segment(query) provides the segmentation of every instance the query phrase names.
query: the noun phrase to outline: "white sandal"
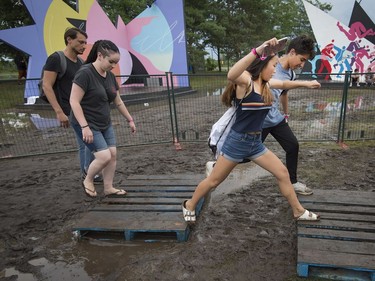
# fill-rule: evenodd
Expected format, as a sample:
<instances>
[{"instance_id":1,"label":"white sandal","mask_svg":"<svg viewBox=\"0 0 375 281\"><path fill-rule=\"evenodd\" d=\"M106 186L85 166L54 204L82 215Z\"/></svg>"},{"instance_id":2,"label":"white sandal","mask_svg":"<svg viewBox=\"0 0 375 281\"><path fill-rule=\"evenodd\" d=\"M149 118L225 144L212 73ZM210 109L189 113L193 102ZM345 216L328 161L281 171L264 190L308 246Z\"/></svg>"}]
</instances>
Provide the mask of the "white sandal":
<instances>
[{"instance_id":1,"label":"white sandal","mask_svg":"<svg viewBox=\"0 0 375 281\"><path fill-rule=\"evenodd\" d=\"M320 220L320 215L319 215L307 210L305 210L305 212L300 216L295 219L298 221L316 221Z\"/></svg>"},{"instance_id":2,"label":"white sandal","mask_svg":"<svg viewBox=\"0 0 375 281\"><path fill-rule=\"evenodd\" d=\"M193 211L188 210L185 208L187 200L185 200L182 204L182 208L184 220L187 222L195 222L196 220L195 210Z\"/></svg>"}]
</instances>

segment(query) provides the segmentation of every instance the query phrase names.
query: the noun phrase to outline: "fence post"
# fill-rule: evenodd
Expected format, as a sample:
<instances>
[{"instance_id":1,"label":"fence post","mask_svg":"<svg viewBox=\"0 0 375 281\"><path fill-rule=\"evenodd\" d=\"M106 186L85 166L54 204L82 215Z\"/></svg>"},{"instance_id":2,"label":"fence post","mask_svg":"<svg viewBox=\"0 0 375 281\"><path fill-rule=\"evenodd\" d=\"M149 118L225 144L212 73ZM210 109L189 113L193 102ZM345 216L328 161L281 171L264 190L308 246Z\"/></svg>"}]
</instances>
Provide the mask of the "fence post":
<instances>
[{"instance_id":1,"label":"fence post","mask_svg":"<svg viewBox=\"0 0 375 281\"><path fill-rule=\"evenodd\" d=\"M172 134L172 140L176 139L175 138L174 128L173 117L173 112L171 102L171 88L169 78L170 80L169 76L170 72L165 72L166 78L167 89L168 95L168 101L170 114L170 118Z\"/></svg>"},{"instance_id":2,"label":"fence post","mask_svg":"<svg viewBox=\"0 0 375 281\"><path fill-rule=\"evenodd\" d=\"M174 91L173 74L172 72L167 72L167 80L170 79L170 89L168 86L168 93L170 110L171 118L172 130L172 134L173 142L176 148L176 150L182 150L181 146L179 142L179 134L177 116L176 110L175 95ZM176 131L176 133L174 133L174 128Z\"/></svg>"},{"instance_id":3,"label":"fence post","mask_svg":"<svg viewBox=\"0 0 375 281\"><path fill-rule=\"evenodd\" d=\"M347 100L349 85L350 85L351 71L346 71L345 74L344 85L342 99L341 107L339 124L337 142L339 143L343 143L344 141L345 120L346 116Z\"/></svg>"}]
</instances>

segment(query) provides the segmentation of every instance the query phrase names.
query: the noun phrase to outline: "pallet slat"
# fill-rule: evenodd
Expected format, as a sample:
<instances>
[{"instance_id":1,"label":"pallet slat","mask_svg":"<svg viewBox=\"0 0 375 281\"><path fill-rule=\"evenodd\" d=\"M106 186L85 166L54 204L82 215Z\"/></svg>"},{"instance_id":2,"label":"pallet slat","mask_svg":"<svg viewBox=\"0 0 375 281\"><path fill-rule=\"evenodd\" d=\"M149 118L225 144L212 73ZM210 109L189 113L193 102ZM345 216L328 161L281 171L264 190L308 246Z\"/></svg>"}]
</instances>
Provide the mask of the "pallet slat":
<instances>
[{"instance_id":1,"label":"pallet slat","mask_svg":"<svg viewBox=\"0 0 375 281\"><path fill-rule=\"evenodd\" d=\"M339 190L341 191L333 190L315 190L314 188L314 192L313 196L299 196L299 201L302 203L314 202L315 203L332 203L337 204L337 203L350 205L355 204L371 206L375 207L375 192L361 192L355 191Z\"/></svg>"},{"instance_id":2,"label":"pallet slat","mask_svg":"<svg viewBox=\"0 0 375 281\"><path fill-rule=\"evenodd\" d=\"M313 196L302 196L298 198L305 208L312 210L321 214L322 219L318 222L298 222L297 234L298 244L297 272L299 276L306 277L311 275L324 278L333 279L337 277L344 278L350 275L349 279L338 279L341 280L368 280L375 281L375 193L371 192L336 191L314 190Z\"/></svg>"},{"instance_id":3,"label":"pallet slat","mask_svg":"<svg viewBox=\"0 0 375 281\"><path fill-rule=\"evenodd\" d=\"M185 175L174 175L170 177L167 175L153 176L143 176L137 177L133 175L131 179L124 181L125 185L121 187L128 191L127 196L120 198L115 198L107 197L101 200L99 204L86 213L73 227L73 231L80 237L93 235L97 238L102 239L107 239L114 233L127 240L133 240L139 237L148 241L175 240L179 242L186 241L190 232L190 226L184 220L182 214L181 205L184 199L190 198L195 190L196 185L199 183L198 176L192 177ZM198 216L202 208L204 202L204 198L202 198L196 208L196 215Z\"/></svg>"},{"instance_id":4,"label":"pallet slat","mask_svg":"<svg viewBox=\"0 0 375 281\"><path fill-rule=\"evenodd\" d=\"M162 198L158 197L148 198L139 198L129 197L125 197L123 198L106 198L102 200L103 205L104 204L137 204L162 205L181 205L183 201L181 198Z\"/></svg>"}]
</instances>

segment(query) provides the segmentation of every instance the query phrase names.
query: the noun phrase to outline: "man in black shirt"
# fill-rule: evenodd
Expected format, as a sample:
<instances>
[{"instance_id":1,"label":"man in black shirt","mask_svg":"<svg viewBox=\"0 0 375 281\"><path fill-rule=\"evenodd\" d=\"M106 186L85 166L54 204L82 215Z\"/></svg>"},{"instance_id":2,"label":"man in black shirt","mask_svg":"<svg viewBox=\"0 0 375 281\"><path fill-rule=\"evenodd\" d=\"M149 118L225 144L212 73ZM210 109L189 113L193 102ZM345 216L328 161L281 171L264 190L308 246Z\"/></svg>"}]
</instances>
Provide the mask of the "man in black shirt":
<instances>
[{"instance_id":1,"label":"man in black shirt","mask_svg":"<svg viewBox=\"0 0 375 281\"><path fill-rule=\"evenodd\" d=\"M57 117L62 127L67 128L69 127L69 117L71 109L70 103L69 103L72 85L72 82L76 73L83 63L77 56L84 53L87 43L87 33L77 28L68 28L64 34L64 39L66 47L63 51L66 61L66 70L60 80L58 75L64 71L62 67L60 58L57 52L52 53L47 59L44 67L43 76L43 90ZM87 149L82 140L77 138L77 142L79 147L79 154L81 174L84 177L87 168L91 161L91 152Z\"/></svg>"}]
</instances>

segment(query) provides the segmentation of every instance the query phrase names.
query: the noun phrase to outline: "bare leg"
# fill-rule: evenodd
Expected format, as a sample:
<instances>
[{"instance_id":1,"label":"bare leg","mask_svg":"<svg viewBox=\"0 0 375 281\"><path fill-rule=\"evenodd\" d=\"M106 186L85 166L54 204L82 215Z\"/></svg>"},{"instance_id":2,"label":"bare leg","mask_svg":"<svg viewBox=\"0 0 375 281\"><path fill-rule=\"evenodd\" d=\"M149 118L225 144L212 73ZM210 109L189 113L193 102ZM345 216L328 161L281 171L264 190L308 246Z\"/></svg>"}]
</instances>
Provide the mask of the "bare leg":
<instances>
[{"instance_id":1,"label":"bare leg","mask_svg":"<svg viewBox=\"0 0 375 281\"><path fill-rule=\"evenodd\" d=\"M268 150L265 154L255 159L254 162L271 173L275 176L278 182L279 187L282 194L288 201L292 209L294 217L296 218L302 215L305 210L299 201L292 185L290 181L289 175L286 167L276 155L272 152Z\"/></svg>"},{"instance_id":2,"label":"bare leg","mask_svg":"<svg viewBox=\"0 0 375 281\"><path fill-rule=\"evenodd\" d=\"M126 192L124 191L120 191L120 190L113 187L113 182L117 161L116 159L117 155L117 151L116 147L110 147L109 149L111 158L107 165L104 168L102 174L103 174L104 192L106 195L115 193L119 195L126 194Z\"/></svg>"},{"instance_id":3,"label":"bare leg","mask_svg":"<svg viewBox=\"0 0 375 281\"><path fill-rule=\"evenodd\" d=\"M191 211L195 210L196 206L201 198L207 194L213 189L217 187L220 183L224 181L233 169L238 163L228 160L220 155L211 173L207 178L200 182L195 190L193 195L191 199L186 201L185 208Z\"/></svg>"},{"instance_id":4,"label":"bare leg","mask_svg":"<svg viewBox=\"0 0 375 281\"><path fill-rule=\"evenodd\" d=\"M108 164L111 159L111 154L109 149L104 150L100 151L94 153L95 157L95 158L91 163L89 166L86 177L83 183L87 191L89 190L92 191L90 190L94 191L89 193L97 193L95 192L94 179L95 175L102 171L104 167Z\"/></svg>"}]
</instances>

